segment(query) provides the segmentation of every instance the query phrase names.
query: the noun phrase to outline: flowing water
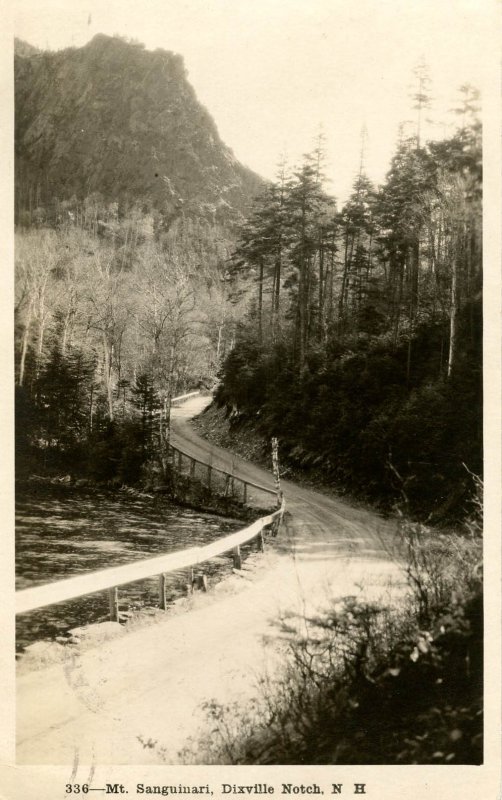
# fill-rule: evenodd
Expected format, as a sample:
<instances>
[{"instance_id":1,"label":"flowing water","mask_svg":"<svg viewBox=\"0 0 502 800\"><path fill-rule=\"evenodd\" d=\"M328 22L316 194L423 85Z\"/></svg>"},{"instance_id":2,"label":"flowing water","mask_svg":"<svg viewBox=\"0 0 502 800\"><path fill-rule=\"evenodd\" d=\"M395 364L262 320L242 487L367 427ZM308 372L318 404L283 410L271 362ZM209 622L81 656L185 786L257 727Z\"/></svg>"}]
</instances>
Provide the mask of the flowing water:
<instances>
[{"instance_id":1,"label":"flowing water","mask_svg":"<svg viewBox=\"0 0 502 800\"><path fill-rule=\"evenodd\" d=\"M186 509L158 498L132 497L125 493L96 490L77 490L66 486L40 485L16 496L16 590L59 580L85 572L104 569L207 543L243 527L244 523ZM18 651L36 641L62 635L77 626L108 619L108 599L106 591L17 616L16 647ZM119 588L120 611L131 611L158 603L158 579L152 578ZM168 598L172 599L187 589L188 571L169 574L168 583ZM231 570L231 559L225 556L209 562L203 570L210 576Z\"/></svg>"}]
</instances>

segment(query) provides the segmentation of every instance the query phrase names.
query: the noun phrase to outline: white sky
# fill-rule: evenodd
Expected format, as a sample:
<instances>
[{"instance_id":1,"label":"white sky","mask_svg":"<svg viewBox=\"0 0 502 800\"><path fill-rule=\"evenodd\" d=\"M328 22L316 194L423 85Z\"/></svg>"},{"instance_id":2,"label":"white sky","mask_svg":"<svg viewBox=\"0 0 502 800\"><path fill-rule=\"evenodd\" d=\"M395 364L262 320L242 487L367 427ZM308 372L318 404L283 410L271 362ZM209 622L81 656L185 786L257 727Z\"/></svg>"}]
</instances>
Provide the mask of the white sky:
<instances>
[{"instance_id":1,"label":"white sky","mask_svg":"<svg viewBox=\"0 0 502 800\"><path fill-rule=\"evenodd\" d=\"M273 177L282 152L294 163L311 148L321 123L327 140L329 188L341 201L346 198L358 166L361 127L364 122L368 128L367 171L376 182L384 177L393 150L399 121L412 118L408 96L413 68L423 55L430 65L436 117L456 103L456 87L468 81L482 88L486 72L493 68L493 58L486 54L496 54L500 23L496 0L13 0L15 34L36 46L53 49L84 44L97 33L116 33L140 40L149 49L160 47L183 54L190 82L216 122L221 135L240 160L265 177Z\"/></svg>"}]
</instances>

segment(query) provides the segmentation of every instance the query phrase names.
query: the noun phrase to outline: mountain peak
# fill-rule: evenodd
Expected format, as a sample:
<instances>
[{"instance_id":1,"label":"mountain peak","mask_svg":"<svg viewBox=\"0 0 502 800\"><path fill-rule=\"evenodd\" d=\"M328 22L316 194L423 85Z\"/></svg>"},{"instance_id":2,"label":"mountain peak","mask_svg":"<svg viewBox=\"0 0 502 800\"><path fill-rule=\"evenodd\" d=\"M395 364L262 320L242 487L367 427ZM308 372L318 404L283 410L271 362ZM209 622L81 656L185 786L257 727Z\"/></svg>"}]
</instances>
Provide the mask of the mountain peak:
<instances>
[{"instance_id":1,"label":"mountain peak","mask_svg":"<svg viewBox=\"0 0 502 800\"><path fill-rule=\"evenodd\" d=\"M246 211L251 198L262 186L261 179L238 162L220 138L216 125L208 112L199 102L187 78L182 56L165 50L147 51L142 44L98 33L84 47L44 53L44 59L20 59L16 65L16 171L19 207L28 201L21 198L36 191L44 206L53 201L48 192L62 201L74 197L82 199L96 192L107 202L148 205L168 220L181 213L212 218L216 216L238 216Z\"/></svg>"},{"instance_id":2,"label":"mountain peak","mask_svg":"<svg viewBox=\"0 0 502 800\"><path fill-rule=\"evenodd\" d=\"M123 51L131 48L135 48L139 50L145 50L145 46L138 41L129 39L125 37L117 35L112 36L101 33L97 33L80 49L85 50L98 50L114 48L117 51Z\"/></svg>"}]
</instances>

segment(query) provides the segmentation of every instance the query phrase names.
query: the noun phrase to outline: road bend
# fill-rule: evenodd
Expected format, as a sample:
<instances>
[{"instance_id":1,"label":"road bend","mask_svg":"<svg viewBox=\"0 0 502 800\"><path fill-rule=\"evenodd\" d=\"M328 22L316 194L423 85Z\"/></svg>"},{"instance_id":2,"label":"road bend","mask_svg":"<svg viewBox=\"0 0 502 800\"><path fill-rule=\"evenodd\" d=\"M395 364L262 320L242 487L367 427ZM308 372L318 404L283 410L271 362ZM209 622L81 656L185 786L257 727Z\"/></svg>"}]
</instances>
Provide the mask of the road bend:
<instances>
[{"instance_id":1,"label":"road bend","mask_svg":"<svg viewBox=\"0 0 502 800\"><path fill-rule=\"evenodd\" d=\"M363 508L288 481L281 482L288 510L282 530L264 555L252 556L250 568L225 580L206 595L195 595L182 613L159 614L143 627L122 626L118 635L94 645L63 646L59 662L25 666L21 658L17 683L17 762L27 764L127 764L181 763L180 751L205 727L204 703L211 699L222 703L243 702L255 694L260 677L280 670L285 648L284 634L277 620L292 616L301 624L316 610L350 594L367 599L387 598L402 585L402 570L394 557L395 523ZM239 479L274 488L273 474L199 438L189 422L210 400L195 396L173 411L172 443L193 457L233 473Z\"/></svg>"}]
</instances>

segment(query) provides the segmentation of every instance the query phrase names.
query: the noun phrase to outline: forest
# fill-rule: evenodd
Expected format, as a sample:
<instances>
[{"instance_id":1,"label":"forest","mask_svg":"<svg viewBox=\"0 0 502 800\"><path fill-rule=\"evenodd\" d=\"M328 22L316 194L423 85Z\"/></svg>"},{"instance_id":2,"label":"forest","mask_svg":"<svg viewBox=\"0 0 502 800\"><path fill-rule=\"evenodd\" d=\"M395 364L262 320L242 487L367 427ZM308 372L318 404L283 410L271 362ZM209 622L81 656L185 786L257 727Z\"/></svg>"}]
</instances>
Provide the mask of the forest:
<instances>
[{"instance_id":1,"label":"forest","mask_svg":"<svg viewBox=\"0 0 502 800\"><path fill-rule=\"evenodd\" d=\"M216 397L237 427L251 421L266 437L279 436L286 460L298 470L314 471L326 483L390 507L397 502L409 512L437 521L464 513L472 487L471 474L482 472L482 335L481 128L477 113L478 92L468 85L462 87L457 112L461 123L453 136L439 141L422 142L419 124L427 106L426 77L423 73L414 100L418 124L408 136L403 125L385 183L374 187L365 172L363 135L360 164L350 197L340 210L325 188L323 138L292 174L281 168L276 182L267 187L243 229L231 261L231 273L254 284L254 299L246 318L239 322L236 344L226 359Z\"/></svg>"},{"instance_id":2,"label":"forest","mask_svg":"<svg viewBox=\"0 0 502 800\"><path fill-rule=\"evenodd\" d=\"M80 213L55 229L32 226L17 231L16 262L17 448L18 474L36 467L51 471L81 472L101 480L116 478L123 482L138 482L140 467L156 444L155 412L161 411L169 398L189 387L211 387L216 366L231 343L229 331L236 308L226 306L226 285L219 269L229 246L224 234L200 221L180 220L165 236L155 237L149 218L131 214L122 220L105 215L88 197ZM106 222L106 234L98 229Z\"/></svg>"},{"instance_id":3,"label":"forest","mask_svg":"<svg viewBox=\"0 0 502 800\"><path fill-rule=\"evenodd\" d=\"M463 516L472 488L472 475L482 473L482 347L481 134L478 91L468 84L460 88L454 134L428 142L420 134L431 98L426 66L417 69L413 108L416 122L401 125L395 152L383 185L373 186L365 170L366 132L361 133L361 156L350 197L340 208L327 187L325 145L322 134L297 168L280 162L276 181L264 184L246 219L240 213L218 220L198 210L169 206L169 220L160 208L104 192L47 196L36 173L18 182L16 249L16 330L17 475L38 469L83 473L100 480L138 482L142 466L159 446L157 421L175 393L197 387L216 388L216 402L227 409L233 427L249 425L268 441L272 435L280 438L282 459L294 469L321 476L326 484L388 507L404 503L408 512L435 521Z\"/></svg>"},{"instance_id":4,"label":"forest","mask_svg":"<svg viewBox=\"0 0 502 800\"><path fill-rule=\"evenodd\" d=\"M98 34L85 47L42 52L21 41L15 42L15 271L16 435L17 477L34 472L81 475L101 481L134 483L142 478L141 467L166 439L169 398L187 388L212 387L219 362L232 345L234 319L241 313L241 304L228 304L228 278L225 265L235 241L235 226L263 181L239 163L219 137L215 123L197 99L187 79L182 57L164 50L148 51L140 43ZM165 417L160 441L159 417Z\"/></svg>"}]
</instances>

